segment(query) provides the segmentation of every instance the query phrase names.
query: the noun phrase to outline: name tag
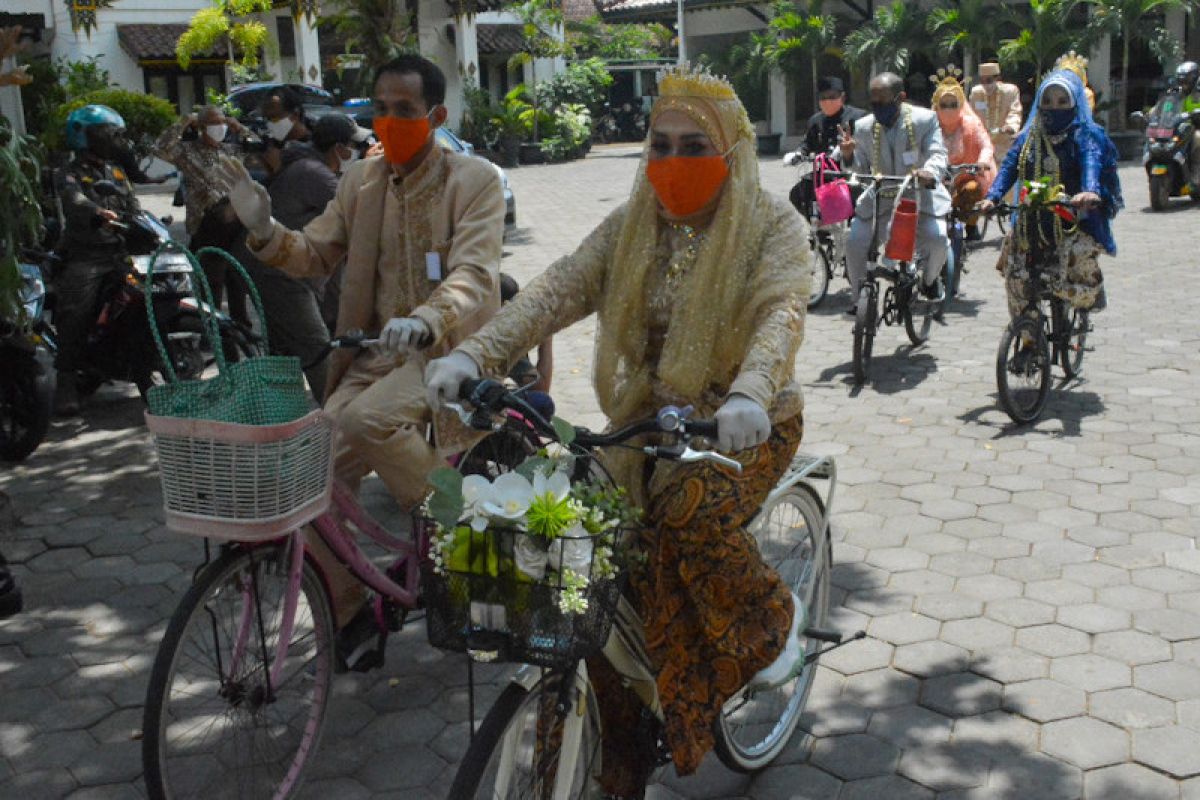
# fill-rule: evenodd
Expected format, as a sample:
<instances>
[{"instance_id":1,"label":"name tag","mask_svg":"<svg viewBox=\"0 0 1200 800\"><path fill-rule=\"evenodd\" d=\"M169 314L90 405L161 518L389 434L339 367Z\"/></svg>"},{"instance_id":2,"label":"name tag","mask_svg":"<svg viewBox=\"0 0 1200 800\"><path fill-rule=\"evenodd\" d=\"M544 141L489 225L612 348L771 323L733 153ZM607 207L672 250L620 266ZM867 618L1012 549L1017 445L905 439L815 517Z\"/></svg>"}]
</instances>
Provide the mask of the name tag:
<instances>
[{"instance_id":1,"label":"name tag","mask_svg":"<svg viewBox=\"0 0 1200 800\"><path fill-rule=\"evenodd\" d=\"M912 166L916 164L917 160L917 153L911 151L907 151L902 154L902 163L906 166Z\"/></svg>"},{"instance_id":2,"label":"name tag","mask_svg":"<svg viewBox=\"0 0 1200 800\"><path fill-rule=\"evenodd\" d=\"M974 105L977 110L981 111L985 111L988 109L988 105L986 101L976 101Z\"/></svg>"},{"instance_id":3,"label":"name tag","mask_svg":"<svg viewBox=\"0 0 1200 800\"><path fill-rule=\"evenodd\" d=\"M442 278L442 268L440 256L437 252L426 252L425 257L426 269L428 279L432 281L440 281Z\"/></svg>"}]
</instances>

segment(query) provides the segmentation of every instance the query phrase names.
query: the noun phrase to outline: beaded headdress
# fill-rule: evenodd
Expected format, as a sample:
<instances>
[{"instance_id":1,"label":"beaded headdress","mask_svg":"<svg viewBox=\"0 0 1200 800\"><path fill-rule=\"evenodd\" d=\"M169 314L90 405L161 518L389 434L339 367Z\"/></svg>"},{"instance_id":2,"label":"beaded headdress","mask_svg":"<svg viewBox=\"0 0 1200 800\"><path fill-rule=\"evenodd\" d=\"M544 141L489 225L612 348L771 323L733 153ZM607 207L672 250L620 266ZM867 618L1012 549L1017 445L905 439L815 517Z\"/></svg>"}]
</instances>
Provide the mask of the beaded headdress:
<instances>
[{"instance_id":1,"label":"beaded headdress","mask_svg":"<svg viewBox=\"0 0 1200 800\"><path fill-rule=\"evenodd\" d=\"M1088 59L1078 54L1073 49L1058 59L1055 64L1055 69L1064 69L1069 70L1077 75L1086 85L1087 81L1087 73Z\"/></svg>"},{"instance_id":2,"label":"beaded headdress","mask_svg":"<svg viewBox=\"0 0 1200 800\"><path fill-rule=\"evenodd\" d=\"M754 140L754 129L733 87L726 78L712 74L707 67L685 63L661 72L658 78L659 98L652 111L652 120L666 111L675 110L686 114L696 121L709 137L717 149L725 152L741 139Z\"/></svg>"},{"instance_id":3,"label":"beaded headdress","mask_svg":"<svg viewBox=\"0 0 1200 800\"><path fill-rule=\"evenodd\" d=\"M935 88L932 99L932 104L935 108L942 97L947 94L953 94L958 98L960 108L967 104L962 82L963 71L953 64L949 64L929 77L930 81L935 84Z\"/></svg>"}]
</instances>

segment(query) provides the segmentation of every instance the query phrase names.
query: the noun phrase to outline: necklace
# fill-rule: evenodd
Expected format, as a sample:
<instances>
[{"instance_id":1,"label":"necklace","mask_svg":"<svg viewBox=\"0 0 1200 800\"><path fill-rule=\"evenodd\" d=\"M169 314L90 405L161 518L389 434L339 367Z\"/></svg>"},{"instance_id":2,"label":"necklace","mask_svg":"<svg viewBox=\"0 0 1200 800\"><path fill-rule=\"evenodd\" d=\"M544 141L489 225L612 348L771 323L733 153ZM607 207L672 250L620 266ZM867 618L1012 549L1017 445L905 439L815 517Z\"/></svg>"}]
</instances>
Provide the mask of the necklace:
<instances>
[{"instance_id":1,"label":"necklace","mask_svg":"<svg viewBox=\"0 0 1200 800\"><path fill-rule=\"evenodd\" d=\"M877 176L882 174L882 144L885 132L881 123L876 119L872 130L873 138L872 168ZM906 134L910 151L917 153L916 137L912 119L911 106L904 102L901 107L901 123L904 127ZM909 167L908 172L915 172L918 167L915 163Z\"/></svg>"},{"instance_id":2,"label":"necklace","mask_svg":"<svg viewBox=\"0 0 1200 800\"><path fill-rule=\"evenodd\" d=\"M701 248L705 240L705 233L696 230L693 226L676 223L668 223L668 227L677 235L673 238L670 258L666 270L666 285L668 290L673 292L679 288L683 278L697 260ZM679 237L683 239L683 247L674 246Z\"/></svg>"},{"instance_id":3,"label":"necklace","mask_svg":"<svg viewBox=\"0 0 1200 800\"><path fill-rule=\"evenodd\" d=\"M1018 176L1030 176L1026 179L1037 181L1047 175L1052 175L1052 186L1062 186L1061 165L1060 160L1053 150L1054 143L1041 126L1040 122L1036 122L1020 152L1018 170ZM1052 245L1057 246L1062 239L1064 231L1063 220L1056 214L1051 214L1051 230L1049 238L1041 224L1035 224L1036 233L1040 243L1045 246ZM1016 234L1018 248L1027 251L1029 247L1029 214L1020 214Z\"/></svg>"}]
</instances>

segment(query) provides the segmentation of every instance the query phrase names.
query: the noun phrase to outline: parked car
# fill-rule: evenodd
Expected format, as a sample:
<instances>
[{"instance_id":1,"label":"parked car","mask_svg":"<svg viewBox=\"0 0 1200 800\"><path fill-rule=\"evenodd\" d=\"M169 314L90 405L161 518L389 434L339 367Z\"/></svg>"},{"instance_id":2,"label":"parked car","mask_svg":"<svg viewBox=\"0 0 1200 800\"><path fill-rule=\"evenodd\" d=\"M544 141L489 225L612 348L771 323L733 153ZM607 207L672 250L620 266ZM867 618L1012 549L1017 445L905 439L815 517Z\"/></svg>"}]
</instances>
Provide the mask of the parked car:
<instances>
[{"instance_id":1,"label":"parked car","mask_svg":"<svg viewBox=\"0 0 1200 800\"><path fill-rule=\"evenodd\" d=\"M443 126L435 130L435 138L438 144L446 149L474 157L483 158L475 154L473 145L461 139L454 133ZM515 226L516 215L515 198L511 190L507 176L503 169L497 165L492 164L500 178L506 206L505 222L506 228Z\"/></svg>"},{"instance_id":2,"label":"parked car","mask_svg":"<svg viewBox=\"0 0 1200 800\"><path fill-rule=\"evenodd\" d=\"M252 129L263 122L258 109L265 98L273 91L284 85L300 94L307 116L314 120L331 113L343 111L331 93L319 86L307 84L272 82L258 82L235 87L228 93L228 100L240 113L240 119Z\"/></svg>"}]
</instances>

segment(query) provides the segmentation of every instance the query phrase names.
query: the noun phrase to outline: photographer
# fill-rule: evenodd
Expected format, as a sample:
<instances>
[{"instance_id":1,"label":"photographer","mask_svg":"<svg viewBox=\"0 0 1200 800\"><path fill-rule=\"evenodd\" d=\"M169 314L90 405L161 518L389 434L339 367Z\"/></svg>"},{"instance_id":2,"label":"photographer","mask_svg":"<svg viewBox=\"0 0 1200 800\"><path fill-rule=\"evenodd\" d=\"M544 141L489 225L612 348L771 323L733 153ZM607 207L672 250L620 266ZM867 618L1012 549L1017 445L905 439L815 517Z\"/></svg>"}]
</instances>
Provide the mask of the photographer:
<instances>
[{"instance_id":1,"label":"photographer","mask_svg":"<svg viewBox=\"0 0 1200 800\"><path fill-rule=\"evenodd\" d=\"M163 132L156 144L155 154L176 166L186 184L186 228L190 237L189 246L194 252L206 246L229 250L234 246L244 230L228 202L228 185L216 168L221 154L238 155L241 147L225 142L231 132L239 136L250 136L250 132L232 116L226 116L218 106L206 106L197 113L183 117L180 121ZM220 308L226 284L227 262L219 257L203 257L201 265L213 291L215 305ZM229 280L228 304L231 317L244 325L250 325L246 291L239 279Z\"/></svg>"}]
</instances>

